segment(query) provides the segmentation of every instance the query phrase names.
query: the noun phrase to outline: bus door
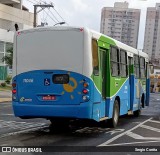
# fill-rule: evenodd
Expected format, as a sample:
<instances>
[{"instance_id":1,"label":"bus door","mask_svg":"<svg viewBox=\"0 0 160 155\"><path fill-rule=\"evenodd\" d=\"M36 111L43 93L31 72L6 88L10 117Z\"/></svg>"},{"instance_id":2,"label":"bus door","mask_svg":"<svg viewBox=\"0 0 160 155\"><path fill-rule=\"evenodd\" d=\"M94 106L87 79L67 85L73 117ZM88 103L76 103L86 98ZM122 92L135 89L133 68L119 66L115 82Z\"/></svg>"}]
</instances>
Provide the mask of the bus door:
<instances>
[{"instance_id":1,"label":"bus door","mask_svg":"<svg viewBox=\"0 0 160 155\"><path fill-rule=\"evenodd\" d=\"M140 57L138 55L134 55L134 70L133 68L134 72L133 71L134 75L134 81L133 83L134 89L133 93L134 91L133 106L133 111L140 109L141 103L141 96L140 81L140 77L141 79L140 74Z\"/></svg>"},{"instance_id":2,"label":"bus door","mask_svg":"<svg viewBox=\"0 0 160 155\"><path fill-rule=\"evenodd\" d=\"M101 94L102 92L101 96L102 94L101 103L101 112L103 113L103 117L106 117L107 115L106 116L107 112L106 104L106 100L107 94L106 96L107 92L107 49L99 47L100 59L100 73L101 89Z\"/></svg>"},{"instance_id":3,"label":"bus door","mask_svg":"<svg viewBox=\"0 0 160 155\"><path fill-rule=\"evenodd\" d=\"M94 91L93 100L94 100L93 107L93 117L98 120L103 118L107 115L105 115L106 111L106 85L107 63L107 50L109 49L106 49L107 43L102 42L100 41L96 42L95 40L92 40L93 64L93 79L96 86L99 91L99 93L98 94L96 90ZM96 44L97 42L97 46L96 48ZM97 53L96 51L97 48Z\"/></svg>"},{"instance_id":4,"label":"bus door","mask_svg":"<svg viewBox=\"0 0 160 155\"><path fill-rule=\"evenodd\" d=\"M107 50L102 48L99 48L100 56L100 62L101 62L100 66L101 70L100 68L101 72L101 79L102 83L101 81L102 96L102 101L105 101L106 99L106 82L107 78L106 80L107 76L106 78L107 71L106 73L107 69Z\"/></svg>"},{"instance_id":5,"label":"bus door","mask_svg":"<svg viewBox=\"0 0 160 155\"><path fill-rule=\"evenodd\" d=\"M130 57L129 55L128 59L129 71L129 84L130 90L129 88L130 92L129 94L130 104L130 110L132 111L133 110L134 96L135 89L134 84L134 70L133 72L134 68L133 61L133 57Z\"/></svg>"}]
</instances>

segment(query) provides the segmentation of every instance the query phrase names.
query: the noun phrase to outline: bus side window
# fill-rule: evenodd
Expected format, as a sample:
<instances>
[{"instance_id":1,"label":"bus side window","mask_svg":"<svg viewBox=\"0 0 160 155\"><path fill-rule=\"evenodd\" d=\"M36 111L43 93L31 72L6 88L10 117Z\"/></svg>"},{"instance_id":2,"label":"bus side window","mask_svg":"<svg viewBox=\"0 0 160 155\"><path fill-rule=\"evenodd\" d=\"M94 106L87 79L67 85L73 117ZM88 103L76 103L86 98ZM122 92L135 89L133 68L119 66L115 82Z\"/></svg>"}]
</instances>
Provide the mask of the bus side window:
<instances>
[{"instance_id":1,"label":"bus side window","mask_svg":"<svg viewBox=\"0 0 160 155\"><path fill-rule=\"evenodd\" d=\"M119 63L119 49L115 47L111 47L110 54L111 68L111 72L112 76L119 76L120 73L119 66L120 68Z\"/></svg>"},{"instance_id":2,"label":"bus side window","mask_svg":"<svg viewBox=\"0 0 160 155\"><path fill-rule=\"evenodd\" d=\"M93 71L94 76L95 75L99 75L99 66L98 53L98 45L97 40L93 39L92 40L92 57Z\"/></svg>"},{"instance_id":3,"label":"bus side window","mask_svg":"<svg viewBox=\"0 0 160 155\"><path fill-rule=\"evenodd\" d=\"M134 73L136 78L139 78L140 77L139 73L140 75L139 66L140 68L139 63L139 56L138 55L134 55Z\"/></svg>"},{"instance_id":4,"label":"bus side window","mask_svg":"<svg viewBox=\"0 0 160 155\"><path fill-rule=\"evenodd\" d=\"M128 75L128 71L127 58L127 52L126 51L121 49L120 52L120 69L121 77L127 77Z\"/></svg>"},{"instance_id":5,"label":"bus side window","mask_svg":"<svg viewBox=\"0 0 160 155\"><path fill-rule=\"evenodd\" d=\"M140 58L140 74L141 72L140 76L141 74L141 78L145 78L146 77L145 70L145 59L141 57Z\"/></svg>"}]
</instances>

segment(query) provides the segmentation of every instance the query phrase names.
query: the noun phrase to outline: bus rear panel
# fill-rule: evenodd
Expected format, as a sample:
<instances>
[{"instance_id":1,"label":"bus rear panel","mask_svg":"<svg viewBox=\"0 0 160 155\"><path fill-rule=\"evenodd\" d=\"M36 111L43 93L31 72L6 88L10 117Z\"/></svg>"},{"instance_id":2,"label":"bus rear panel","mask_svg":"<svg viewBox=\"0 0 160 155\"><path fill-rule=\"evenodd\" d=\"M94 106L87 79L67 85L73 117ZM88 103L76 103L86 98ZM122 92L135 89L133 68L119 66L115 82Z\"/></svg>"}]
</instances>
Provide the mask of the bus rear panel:
<instances>
[{"instance_id":1,"label":"bus rear panel","mask_svg":"<svg viewBox=\"0 0 160 155\"><path fill-rule=\"evenodd\" d=\"M13 107L15 116L25 118L35 118L39 117L42 118L58 117L77 118L84 118L91 119L92 117L91 90L94 86L92 80L83 74L84 40L84 32L80 29L68 29L60 30L56 29L48 30L43 29L41 30L33 30L27 31L21 31L17 33L15 40L15 49L13 71L14 69L13 88Z\"/></svg>"}]
</instances>

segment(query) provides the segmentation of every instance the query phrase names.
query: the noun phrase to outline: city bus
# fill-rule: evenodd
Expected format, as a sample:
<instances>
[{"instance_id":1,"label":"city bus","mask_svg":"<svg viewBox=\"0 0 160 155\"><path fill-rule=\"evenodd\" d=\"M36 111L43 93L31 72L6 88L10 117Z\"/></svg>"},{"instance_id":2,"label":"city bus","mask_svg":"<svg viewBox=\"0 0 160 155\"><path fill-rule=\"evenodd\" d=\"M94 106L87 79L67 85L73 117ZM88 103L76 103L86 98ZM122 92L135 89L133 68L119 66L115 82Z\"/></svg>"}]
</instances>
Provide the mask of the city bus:
<instances>
[{"instance_id":1,"label":"city bus","mask_svg":"<svg viewBox=\"0 0 160 155\"><path fill-rule=\"evenodd\" d=\"M13 79L12 84L13 88L12 93L14 115L23 119L34 118L45 118L56 124L64 124L72 120L93 120L97 122L107 122L111 127L116 127L120 116L127 114L131 114L137 116L140 114L142 108L149 105L149 89L148 56L147 54L102 34L86 28L76 27L43 27L19 31L15 35L14 42L13 65Z\"/></svg>"}]
</instances>

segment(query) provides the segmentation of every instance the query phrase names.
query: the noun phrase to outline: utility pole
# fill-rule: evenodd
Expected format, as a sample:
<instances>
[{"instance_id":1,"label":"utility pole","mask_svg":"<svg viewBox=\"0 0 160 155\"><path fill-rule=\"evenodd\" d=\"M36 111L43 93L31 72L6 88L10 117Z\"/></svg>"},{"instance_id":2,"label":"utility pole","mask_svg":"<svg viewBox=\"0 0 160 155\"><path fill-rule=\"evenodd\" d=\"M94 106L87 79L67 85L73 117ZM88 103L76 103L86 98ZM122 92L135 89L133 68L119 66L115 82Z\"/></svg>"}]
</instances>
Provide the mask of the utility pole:
<instances>
[{"instance_id":1,"label":"utility pole","mask_svg":"<svg viewBox=\"0 0 160 155\"><path fill-rule=\"evenodd\" d=\"M34 18L33 27L36 27L37 25L36 21L37 19L36 18L38 13L45 9L46 8L55 7L51 4L37 4L39 5L34 5ZM41 7L41 10L37 11L38 6L39 7Z\"/></svg>"}]
</instances>

